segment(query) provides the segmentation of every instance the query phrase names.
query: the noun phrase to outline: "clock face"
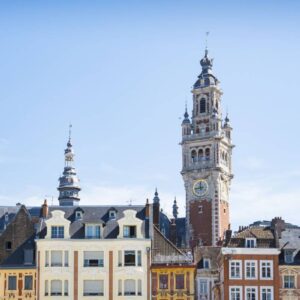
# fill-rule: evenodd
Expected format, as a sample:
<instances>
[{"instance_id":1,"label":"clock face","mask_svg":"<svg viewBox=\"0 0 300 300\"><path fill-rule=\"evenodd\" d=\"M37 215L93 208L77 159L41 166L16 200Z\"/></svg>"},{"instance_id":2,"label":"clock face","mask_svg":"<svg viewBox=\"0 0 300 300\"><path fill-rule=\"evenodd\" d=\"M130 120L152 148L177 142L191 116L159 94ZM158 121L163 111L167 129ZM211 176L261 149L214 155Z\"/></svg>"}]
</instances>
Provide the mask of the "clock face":
<instances>
[{"instance_id":1,"label":"clock face","mask_svg":"<svg viewBox=\"0 0 300 300\"><path fill-rule=\"evenodd\" d=\"M193 187L193 191L194 195L199 196L204 196L208 191L208 184L206 180L202 179L199 180L198 180L194 183Z\"/></svg>"}]
</instances>

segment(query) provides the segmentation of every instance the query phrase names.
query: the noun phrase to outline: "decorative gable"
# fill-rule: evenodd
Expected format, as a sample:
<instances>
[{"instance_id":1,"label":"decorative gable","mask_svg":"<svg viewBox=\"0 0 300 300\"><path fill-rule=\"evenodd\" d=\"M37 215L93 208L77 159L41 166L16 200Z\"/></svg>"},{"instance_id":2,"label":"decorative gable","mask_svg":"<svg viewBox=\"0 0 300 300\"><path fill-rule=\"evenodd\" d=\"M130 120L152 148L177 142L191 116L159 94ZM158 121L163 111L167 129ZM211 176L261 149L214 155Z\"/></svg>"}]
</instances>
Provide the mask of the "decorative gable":
<instances>
[{"instance_id":1,"label":"decorative gable","mask_svg":"<svg viewBox=\"0 0 300 300\"><path fill-rule=\"evenodd\" d=\"M124 217L118 220L119 228L119 233L118 238L144 238L144 237L142 233L142 220L136 217L137 212L134 210L130 209L123 211Z\"/></svg>"},{"instance_id":2,"label":"decorative gable","mask_svg":"<svg viewBox=\"0 0 300 300\"><path fill-rule=\"evenodd\" d=\"M47 239L56 238L60 238L69 239L70 237L69 229L70 227L70 221L68 220L64 217L65 214L66 213L60 210L55 210L51 212L52 216L52 217L45 221L47 229L47 233L45 237Z\"/></svg>"}]
</instances>

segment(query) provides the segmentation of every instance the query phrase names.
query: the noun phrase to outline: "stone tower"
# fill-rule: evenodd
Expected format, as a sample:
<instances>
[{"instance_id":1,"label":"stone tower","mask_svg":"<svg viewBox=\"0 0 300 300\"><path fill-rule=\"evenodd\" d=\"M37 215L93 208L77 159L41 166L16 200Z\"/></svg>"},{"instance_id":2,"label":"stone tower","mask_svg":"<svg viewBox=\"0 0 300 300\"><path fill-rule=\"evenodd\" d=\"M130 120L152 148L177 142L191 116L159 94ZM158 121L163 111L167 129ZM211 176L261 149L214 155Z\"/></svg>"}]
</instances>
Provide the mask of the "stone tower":
<instances>
[{"instance_id":1,"label":"stone tower","mask_svg":"<svg viewBox=\"0 0 300 300\"><path fill-rule=\"evenodd\" d=\"M213 60L208 55L208 51L206 48L204 57L200 62L202 71L192 89L193 99L193 107L191 120L186 108L182 125L182 170L181 172L184 182L186 194L186 214L187 242L192 248L198 245L216 245L219 241L223 239L224 233L229 227L229 192L231 180L233 177L231 163L232 150L231 133L232 129L230 125L228 116L222 121L221 102L222 91L219 86L219 82L212 72L212 66Z\"/></svg>"},{"instance_id":2,"label":"stone tower","mask_svg":"<svg viewBox=\"0 0 300 300\"><path fill-rule=\"evenodd\" d=\"M74 157L75 155L73 150L73 146L71 142L71 126L70 124L69 139L67 143L67 147L64 152L65 158L65 163L64 170L62 175L59 179L59 184L58 188L59 194L58 200L60 206L71 206L76 205L80 202L79 193L81 189L79 185L79 180L77 176L76 170L74 166Z\"/></svg>"}]
</instances>

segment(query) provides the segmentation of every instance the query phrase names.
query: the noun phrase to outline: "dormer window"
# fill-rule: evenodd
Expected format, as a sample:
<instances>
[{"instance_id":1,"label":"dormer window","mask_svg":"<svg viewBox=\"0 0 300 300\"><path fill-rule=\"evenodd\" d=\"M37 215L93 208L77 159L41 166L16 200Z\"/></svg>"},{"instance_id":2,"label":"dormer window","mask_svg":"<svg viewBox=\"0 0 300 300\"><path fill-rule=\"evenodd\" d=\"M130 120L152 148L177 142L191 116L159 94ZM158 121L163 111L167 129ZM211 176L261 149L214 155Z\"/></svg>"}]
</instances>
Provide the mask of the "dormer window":
<instances>
[{"instance_id":1,"label":"dormer window","mask_svg":"<svg viewBox=\"0 0 300 300\"><path fill-rule=\"evenodd\" d=\"M285 263L290 264L288 263L293 263L293 250L289 249L285 249L284 252L284 259Z\"/></svg>"},{"instance_id":2,"label":"dormer window","mask_svg":"<svg viewBox=\"0 0 300 300\"><path fill-rule=\"evenodd\" d=\"M5 250L7 251L11 251L12 249L12 242L10 241L6 241L5 244Z\"/></svg>"},{"instance_id":3,"label":"dormer window","mask_svg":"<svg viewBox=\"0 0 300 300\"><path fill-rule=\"evenodd\" d=\"M255 248L256 246L256 238L246 238L245 243L245 247L248 248Z\"/></svg>"},{"instance_id":4,"label":"dormer window","mask_svg":"<svg viewBox=\"0 0 300 300\"><path fill-rule=\"evenodd\" d=\"M116 219L116 211L114 210L110 210L109 213L109 219Z\"/></svg>"},{"instance_id":5,"label":"dormer window","mask_svg":"<svg viewBox=\"0 0 300 300\"><path fill-rule=\"evenodd\" d=\"M76 211L75 214L75 219L77 220L81 220L83 215L82 212L83 211Z\"/></svg>"},{"instance_id":6,"label":"dormer window","mask_svg":"<svg viewBox=\"0 0 300 300\"><path fill-rule=\"evenodd\" d=\"M126 224L123 228L123 237L128 238L136 238L136 226L126 226Z\"/></svg>"},{"instance_id":7,"label":"dormer window","mask_svg":"<svg viewBox=\"0 0 300 300\"><path fill-rule=\"evenodd\" d=\"M64 226L51 226L51 238L64 238Z\"/></svg>"},{"instance_id":8,"label":"dormer window","mask_svg":"<svg viewBox=\"0 0 300 300\"><path fill-rule=\"evenodd\" d=\"M208 258L204 258L203 261L203 268L206 269L210 269L210 259Z\"/></svg>"},{"instance_id":9,"label":"dormer window","mask_svg":"<svg viewBox=\"0 0 300 300\"><path fill-rule=\"evenodd\" d=\"M100 225L97 225L89 224L85 226L85 237L89 239L99 239L101 236L101 230Z\"/></svg>"},{"instance_id":10,"label":"dormer window","mask_svg":"<svg viewBox=\"0 0 300 300\"><path fill-rule=\"evenodd\" d=\"M9 216L7 212L5 214L5 222L8 222L9 218Z\"/></svg>"}]
</instances>

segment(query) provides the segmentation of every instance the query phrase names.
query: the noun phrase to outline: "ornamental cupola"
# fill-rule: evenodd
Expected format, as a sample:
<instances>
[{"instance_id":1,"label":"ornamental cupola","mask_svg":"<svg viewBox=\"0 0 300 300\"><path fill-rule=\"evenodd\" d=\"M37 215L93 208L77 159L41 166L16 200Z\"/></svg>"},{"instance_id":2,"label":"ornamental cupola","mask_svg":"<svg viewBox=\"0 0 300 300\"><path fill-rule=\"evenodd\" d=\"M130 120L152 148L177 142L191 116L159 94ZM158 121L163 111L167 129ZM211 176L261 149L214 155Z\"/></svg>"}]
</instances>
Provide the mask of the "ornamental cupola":
<instances>
[{"instance_id":1,"label":"ornamental cupola","mask_svg":"<svg viewBox=\"0 0 300 300\"><path fill-rule=\"evenodd\" d=\"M227 114L224 120L224 123L223 128L226 136L230 141L231 137L231 134L232 128L230 124L230 120L228 116L228 114Z\"/></svg>"},{"instance_id":2,"label":"ornamental cupola","mask_svg":"<svg viewBox=\"0 0 300 300\"><path fill-rule=\"evenodd\" d=\"M69 137L67 144L67 147L64 152L65 160L65 164L62 176L59 179L59 184L58 188L59 194L58 200L60 206L73 206L78 204L80 200L79 193L81 189L79 185L79 181L74 165L74 156L75 156L71 139L71 126L70 124Z\"/></svg>"},{"instance_id":3,"label":"ornamental cupola","mask_svg":"<svg viewBox=\"0 0 300 300\"><path fill-rule=\"evenodd\" d=\"M187 106L185 109L184 118L182 122L182 133L183 137L185 135L190 135L191 133L191 123L188 112L187 111Z\"/></svg>"},{"instance_id":4,"label":"ornamental cupola","mask_svg":"<svg viewBox=\"0 0 300 300\"><path fill-rule=\"evenodd\" d=\"M194 85L194 89L196 89L202 87L213 86L218 85L219 82L217 78L213 75L212 70L213 63L213 59L208 56L208 50L206 47L204 57L200 60L200 64L202 68L202 71L198 77L198 79L195 83Z\"/></svg>"}]
</instances>

